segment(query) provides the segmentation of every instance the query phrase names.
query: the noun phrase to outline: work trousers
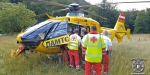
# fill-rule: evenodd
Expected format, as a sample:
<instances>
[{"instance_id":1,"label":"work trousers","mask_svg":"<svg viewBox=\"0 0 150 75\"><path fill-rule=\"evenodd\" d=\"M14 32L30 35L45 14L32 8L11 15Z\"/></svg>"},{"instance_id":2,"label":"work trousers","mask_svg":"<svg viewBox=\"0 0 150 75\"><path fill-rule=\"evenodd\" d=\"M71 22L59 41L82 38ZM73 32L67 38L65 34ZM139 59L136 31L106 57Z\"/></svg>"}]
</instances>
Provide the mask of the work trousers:
<instances>
[{"instance_id":1,"label":"work trousers","mask_svg":"<svg viewBox=\"0 0 150 75\"><path fill-rule=\"evenodd\" d=\"M85 61L85 53L86 49L82 48L82 60Z\"/></svg>"},{"instance_id":2,"label":"work trousers","mask_svg":"<svg viewBox=\"0 0 150 75\"><path fill-rule=\"evenodd\" d=\"M96 71L96 75L102 75L101 70L102 72L102 66L101 62L99 63L91 63L86 61L85 64L85 71L84 75L90 75L92 67L92 64L95 71Z\"/></svg>"},{"instance_id":3,"label":"work trousers","mask_svg":"<svg viewBox=\"0 0 150 75\"><path fill-rule=\"evenodd\" d=\"M68 52L70 60L70 66L73 66L75 61L75 64L76 68L79 68L79 61L80 63L79 59L79 55L78 50L68 50ZM74 59L74 60L73 61L73 59Z\"/></svg>"},{"instance_id":4,"label":"work trousers","mask_svg":"<svg viewBox=\"0 0 150 75\"><path fill-rule=\"evenodd\" d=\"M82 61L83 67L85 70L85 50L82 49Z\"/></svg>"},{"instance_id":5,"label":"work trousers","mask_svg":"<svg viewBox=\"0 0 150 75\"><path fill-rule=\"evenodd\" d=\"M69 62L68 59L69 61L69 56L67 50L65 50L61 53L63 53L63 62L68 63Z\"/></svg>"},{"instance_id":6,"label":"work trousers","mask_svg":"<svg viewBox=\"0 0 150 75\"><path fill-rule=\"evenodd\" d=\"M104 68L104 72L108 72L109 66L109 52L108 54L107 52L103 54L103 62Z\"/></svg>"}]
</instances>

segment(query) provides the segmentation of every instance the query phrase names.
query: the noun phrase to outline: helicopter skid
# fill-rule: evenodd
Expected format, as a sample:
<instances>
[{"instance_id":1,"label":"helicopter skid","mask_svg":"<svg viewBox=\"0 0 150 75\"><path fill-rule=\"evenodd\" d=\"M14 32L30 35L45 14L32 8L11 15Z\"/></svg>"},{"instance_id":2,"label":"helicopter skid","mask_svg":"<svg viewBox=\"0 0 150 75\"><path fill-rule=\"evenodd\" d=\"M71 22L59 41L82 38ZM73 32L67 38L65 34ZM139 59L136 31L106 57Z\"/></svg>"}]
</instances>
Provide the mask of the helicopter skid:
<instances>
[{"instance_id":1,"label":"helicopter skid","mask_svg":"<svg viewBox=\"0 0 150 75\"><path fill-rule=\"evenodd\" d=\"M10 55L10 57L14 57L18 56L21 52L22 51L18 49L16 50L11 50Z\"/></svg>"}]
</instances>

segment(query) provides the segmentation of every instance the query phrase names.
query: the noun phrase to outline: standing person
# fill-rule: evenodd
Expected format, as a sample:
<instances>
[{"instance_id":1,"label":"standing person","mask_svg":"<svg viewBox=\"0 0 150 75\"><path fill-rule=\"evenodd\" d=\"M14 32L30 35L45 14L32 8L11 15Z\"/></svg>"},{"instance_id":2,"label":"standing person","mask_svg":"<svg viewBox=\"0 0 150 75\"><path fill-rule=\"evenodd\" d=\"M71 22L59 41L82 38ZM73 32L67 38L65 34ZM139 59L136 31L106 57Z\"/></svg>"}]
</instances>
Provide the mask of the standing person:
<instances>
[{"instance_id":1,"label":"standing person","mask_svg":"<svg viewBox=\"0 0 150 75\"><path fill-rule=\"evenodd\" d=\"M67 44L64 44L60 46L61 50L62 50L63 58L63 62L68 63L69 63L69 58L68 51ZM72 34L71 31L68 31L68 35L70 36Z\"/></svg>"},{"instance_id":2,"label":"standing person","mask_svg":"<svg viewBox=\"0 0 150 75\"><path fill-rule=\"evenodd\" d=\"M104 75L108 75L109 63L109 53L111 57L112 55L112 44L111 40L108 36L108 32L109 31L105 30L101 33L103 34L104 41L106 45L106 48L103 53L103 57L104 71Z\"/></svg>"},{"instance_id":3,"label":"standing person","mask_svg":"<svg viewBox=\"0 0 150 75\"><path fill-rule=\"evenodd\" d=\"M86 48L82 47L82 62L84 68L85 62L85 54ZM86 28L82 28L81 31L81 36L82 38L87 34L89 33L87 32Z\"/></svg>"},{"instance_id":4,"label":"standing person","mask_svg":"<svg viewBox=\"0 0 150 75\"><path fill-rule=\"evenodd\" d=\"M85 27L81 28L81 40L84 36L84 35L88 34L88 33Z\"/></svg>"},{"instance_id":5,"label":"standing person","mask_svg":"<svg viewBox=\"0 0 150 75\"><path fill-rule=\"evenodd\" d=\"M102 62L101 64L102 60L102 50L106 49L105 48L105 45L103 37L101 37L101 36L97 31L96 26L92 25L94 26L91 26L91 30L89 34L85 35L82 40L83 44L81 45L86 48L85 61L86 61L85 64L85 71L84 75L90 75L91 69L93 65L94 70L96 71L96 75L102 75L101 70L102 72Z\"/></svg>"},{"instance_id":6,"label":"standing person","mask_svg":"<svg viewBox=\"0 0 150 75\"><path fill-rule=\"evenodd\" d=\"M80 49L78 49L80 45L81 41L81 37L78 35L79 31L80 30L76 29L74 31L75 33L71 35L70 34L70 39L67 47L69 48L68 52L70 60L70 68L71 66L72 68L75 61L76 70L80 70L79 61L80 63L79 59L80 61L79 56L78 50ZM73 60L74 57L75 60Z\"/></svg>"}]
</instances>

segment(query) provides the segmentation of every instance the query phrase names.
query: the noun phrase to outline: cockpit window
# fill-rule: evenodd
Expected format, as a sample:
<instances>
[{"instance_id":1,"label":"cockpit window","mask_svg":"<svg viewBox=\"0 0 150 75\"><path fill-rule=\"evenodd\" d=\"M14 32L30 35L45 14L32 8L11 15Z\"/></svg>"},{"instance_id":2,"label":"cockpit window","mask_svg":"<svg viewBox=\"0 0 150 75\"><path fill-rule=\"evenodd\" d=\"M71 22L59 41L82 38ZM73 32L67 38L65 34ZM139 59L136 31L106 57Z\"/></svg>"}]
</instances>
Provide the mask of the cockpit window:
<instances>
[{"instance_id":1,"label":"cockpit window","mask_svg":"<svg viewBox=\"0 0 150 75\"><path fill-rule=\"evenodd\" d=\"M50 22L52 22L48 20L43 22L30 26L32 27L28 27L25 31L27 33L31 32L38 28L39 28L44 25Z\"/></svg>"},{"instance_id":2,"label":"cockpit window","mask_svg":"<svg viewBox=\"0 0 150 75\"><path fill-rule=\"evenodd\" d=\"M57 24L57 22L45 21L41 23L40 23L29 28L25 31L23 36L27 38L36 38L37 36L42 38L40 39L44 39L45 34L49 31L50 28L54 26L54 24Z\"/></svg>"},{"instance_id":3,"label":"cockpit window","mask_svg":"<svg viewBox=\"0 0 150 75\"><path fill-rule=\"evenodd\" d=\"M66 35L68 31L68 23L65 22L67 21L65 21L61 22L59 25L58 24L54 30L53 30L47 35L46 39L49 39L61 36Z\"/></svg>"}]
</instances>

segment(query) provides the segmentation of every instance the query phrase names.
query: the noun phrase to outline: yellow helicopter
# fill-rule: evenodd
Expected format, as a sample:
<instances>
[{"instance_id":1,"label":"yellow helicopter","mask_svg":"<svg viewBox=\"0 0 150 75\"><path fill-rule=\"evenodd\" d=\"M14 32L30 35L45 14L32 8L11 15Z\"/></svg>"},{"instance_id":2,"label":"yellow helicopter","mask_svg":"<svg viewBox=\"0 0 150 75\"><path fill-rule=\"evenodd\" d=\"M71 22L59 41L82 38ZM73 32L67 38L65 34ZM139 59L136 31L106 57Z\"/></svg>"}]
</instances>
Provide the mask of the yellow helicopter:
<instances>
[{"instance_id":1,"label":"yellow helicopter","mask_svg":"<svg viewBox=\"0 0 150 75\"><path fill-rule=\"evenodd\" d=\"M69 40L69 32L73 33L74 29L79 29L79 33L83 27L86 27L87 31L90 32L90 27L91 25L95 25L96 26L99 33L100 33L105 30L108 30L110 35L111 40L113 40L115 36L117 38L118 42L122 42L124 34L125 36L126 34L129 40L130 38L130 29L126 29L124 25L125 21L125 14L120 14L117 21L115 26L113 30L112 28L101 27L100 23L95 20L94 19L85 17L83 12L86 12L91 13L82 9L89 7L89 5L85 5L81 6L79 4L73 3L74 4L66 5L60 4L57 6L62 6L67 8L59 10L59 12L61 11L70 10L70 12L68 12L66 16L60 17L54 17L47 14L47 16L50 18L47 20L42 22L31 26L20 32L17 36L17 43L25 47L20 50L21 49L12 50L10 54L11 57L15 56L15 57L17 56L23 51L31 49L43 54L54 54L61 53L62 48L63 49L62 45L67 44ZM53 5L54 3L47 2L41 1L36 0L35 2L43 3L41 2ZM101 18L105 19L107 19L103 17L98 15L94 15ZM34 2L35 0L31 0L32 1ZM81 34L80 32L79 35ZM56 12L58 12L57 10Z\"/></svg>"}]
</instances>

